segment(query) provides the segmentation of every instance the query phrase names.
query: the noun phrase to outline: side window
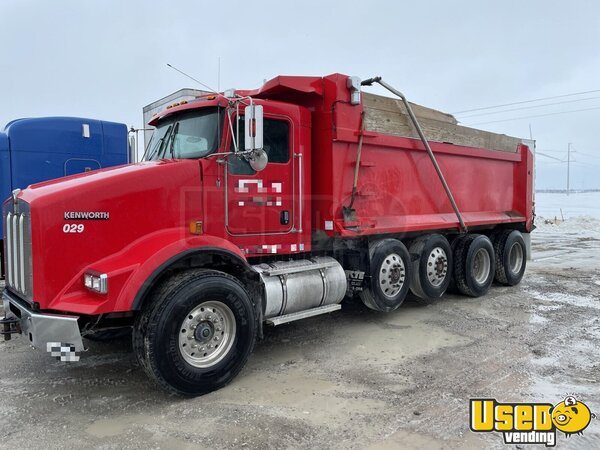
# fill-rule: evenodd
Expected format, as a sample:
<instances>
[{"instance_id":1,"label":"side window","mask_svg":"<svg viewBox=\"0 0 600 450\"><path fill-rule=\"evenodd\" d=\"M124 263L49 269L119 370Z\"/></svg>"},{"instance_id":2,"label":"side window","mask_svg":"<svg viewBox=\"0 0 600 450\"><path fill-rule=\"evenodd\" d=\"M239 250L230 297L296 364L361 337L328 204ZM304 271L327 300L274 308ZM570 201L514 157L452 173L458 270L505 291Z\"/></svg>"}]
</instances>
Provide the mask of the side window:
<instances>
[{"instance_id":1,"label":"side window","mask_svg":"<svg viewBox=\"0 0 600 450\"><path fill-rule=\"evenodd\" d=\"M279 120L272 120L268 119L264 121L264 148L269 158L269 162L278 163L287 163L289 160L289 126L288 122Z\"/></svg>"},{"instance_id":2,"label":"side window","mask_svg":"<svg viewBox=\"0 0 600 450\"><path fill-rule=\"evenodd\" d=\"M290 158L290 146L289 123L283 120L265 119L263 126L263 137L264 149L268 156L269 163L287 163ZM237 175L252 175L256 173L242 157L233 155L229 157L229 167L230 173ZM240 143L239 141L240 149L243 149L244 123L243 116L241 116L239 121ZM230 151L235 151L235 147L232 140ZM234 126L234 133L236 132Z\"/></svg>"}]
</instances>

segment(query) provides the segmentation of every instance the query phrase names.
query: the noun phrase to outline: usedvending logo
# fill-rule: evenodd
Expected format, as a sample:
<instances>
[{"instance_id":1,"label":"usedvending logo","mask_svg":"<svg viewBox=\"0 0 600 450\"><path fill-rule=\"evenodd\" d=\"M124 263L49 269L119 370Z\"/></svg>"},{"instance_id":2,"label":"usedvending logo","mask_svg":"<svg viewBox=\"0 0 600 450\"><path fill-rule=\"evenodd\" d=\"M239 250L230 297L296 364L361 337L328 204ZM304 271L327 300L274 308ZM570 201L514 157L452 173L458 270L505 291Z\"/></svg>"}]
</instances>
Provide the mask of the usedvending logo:
<instances>
[{"instance_id":1,"label":"usedvending logo","mask_svg":"<svg viewBox=\"0 0 600 450\"><path fill-rule=\"evenodd\" d=\"M595 416L586 404L578 400L573 396L567 396L565 400L555 405L548 403L501 403L493 399L470 399L470 429L474 432L503 432L504 444L544 444L548 447L555 447L557 431L563 432L567 438L574 434L582 434Z\"/></svg>"}]
</instances>

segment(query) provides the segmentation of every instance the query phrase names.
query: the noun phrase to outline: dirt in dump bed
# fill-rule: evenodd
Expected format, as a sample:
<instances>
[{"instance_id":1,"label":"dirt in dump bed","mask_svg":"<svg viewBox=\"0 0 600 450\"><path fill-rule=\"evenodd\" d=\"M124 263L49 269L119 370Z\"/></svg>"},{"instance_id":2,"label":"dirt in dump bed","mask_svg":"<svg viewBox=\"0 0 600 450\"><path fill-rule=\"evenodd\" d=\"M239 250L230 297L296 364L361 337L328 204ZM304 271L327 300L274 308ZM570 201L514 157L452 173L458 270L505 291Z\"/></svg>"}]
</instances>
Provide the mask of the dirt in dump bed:
<instances>
[{"instance_id":1,"label":"dirt in dump bed","mask_svg":"<svg viewBox=\"0 0 600 450\"><path fill-rule=\"evenodd\" d=\"M450 143L463 146L481 148L514 153L517 151L517 146L521 143L521 139L509 136L471 128L459 125L455 117L450 114L416 104L410 103L412 108L427 139L434 142ZM400 136L419 138L402 101L400 100L368 93L362 93L365 113L365 130Z\"/></svg>"}]
</instances>

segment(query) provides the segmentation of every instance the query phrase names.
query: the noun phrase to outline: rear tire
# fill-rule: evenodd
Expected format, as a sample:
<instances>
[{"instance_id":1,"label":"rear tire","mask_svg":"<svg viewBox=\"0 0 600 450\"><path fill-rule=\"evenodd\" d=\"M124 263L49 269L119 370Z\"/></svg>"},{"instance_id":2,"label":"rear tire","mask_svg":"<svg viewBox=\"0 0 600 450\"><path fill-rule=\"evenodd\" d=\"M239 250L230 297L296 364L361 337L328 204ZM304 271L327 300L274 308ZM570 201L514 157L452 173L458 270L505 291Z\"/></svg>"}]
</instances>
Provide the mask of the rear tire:
<instances>
[{"instance_id":1,"label":"rear tire","mask_svg":"<svg viewBox=\"0 0 600 450\"><path fill-rule=\"evenodd\" d=\"M495 278L497 282L504 285L513 286L519 283L523 277L526 266L526 248L524 240L521 233L516 230L503 230L493 236L493 244L495 252L495 262L496 266L495 273Z\"/></svg>"},{"instance_id":2,"label":"rear tire","mask_svg":"<svg viewBox=\"0 0 600 450\"><path fill-rule=\"evenodd\" d=\"M391 312L398 308L404 301L408 292L412 273L412 267L408 251L401 241L394 239L383 239L371 245L369 250L370 258L370 280L369 287L360 292L361 299L366 306L376 311L385 312Z\"/></svg>"},{"instance_id":3,"label":"rear tire","mask_svg":"<svg viewBox=\"0 0 600 450\"><path fill-rule=\"evenodd\" d=\"M457 290L461 293L473 297L479 297L487 293L494 279L495 271L495 258L492 243L486 235L470 234L459 238L456 242L454 250L454 280Z\"/></svg>"},{"instance_id":4,"label":"rear tire","mask_svg":"<svg viewBox=\"0 0 600 450\"><path fill-rule=\"evenodd\" d=\"M430 303L433 299L442 297L450 284L452 263L452 253L450 245L445 237L439 234L432 234L417 239L410 244L409 252L413 258L412 265L412 276L410 290L418 297L418 301Z\"/></svg>"},{"instance_id":5,"label":"rear tire","mask_svg":"<svg viewBox=\"0 0 600 450\"><path fill-rule=\"evenodd\" d=\"M134 351L146 373L164 389L182 396L195 396L205 394L225 386L241 371L254 347L258 325L252 302L243 285L235 278L222 272L204 270L186 272L176 275L158 288L147 308L137 318L134 330Z\"/></svg>"},{"instance_id":6,"label":"rear tire","mask_svg":"<svg viewBox=\"0 0 600 450\"><path fill-rule=\"evenodd\" d=\"M457 235L453 237L450 241L450 246L453 260L452 267L452 271L449 285L446 292L453 294L460 294L460 293L456 285L455 276L456 252L456 248L460 242L469 236L466 234L460 234L462 235Z\"/></svg>"}]
</instances>

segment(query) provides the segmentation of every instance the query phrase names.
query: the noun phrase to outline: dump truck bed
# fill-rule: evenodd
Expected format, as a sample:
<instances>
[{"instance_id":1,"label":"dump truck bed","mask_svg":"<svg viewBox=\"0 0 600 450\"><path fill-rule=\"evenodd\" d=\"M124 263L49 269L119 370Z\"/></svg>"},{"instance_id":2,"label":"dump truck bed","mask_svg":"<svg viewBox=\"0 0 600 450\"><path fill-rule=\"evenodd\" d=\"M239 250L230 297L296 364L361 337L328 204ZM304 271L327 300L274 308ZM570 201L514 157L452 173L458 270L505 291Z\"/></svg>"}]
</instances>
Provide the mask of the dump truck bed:
<instances>
[{"instance_id":1,"label":"dump truck bed","mask_svg":"<svg viewBox=\"0 0 600 450\"><path fill-rule=\"evenodd\" d=\"M313 165L314 180L313 189L322 194L314 205L315 228L325 229L330 236L355 237L370 235L416 233L428 230L460 230L460 223L426 150L401 100L362 92L362 106L364 113L364 129L361 133L361 117L357 107L339 103L333 106L330 161ZM514 224L526 231L530 229L532 216L533 154L520 138L460 126L452 115L415 104L413 110L434 154L468 229L489 229L501 224ZM359 137L362 132L363 140L359 165L357 190L352 208L355 212L355 221L344 216L343 209L351 203L354 172L358 158ZM317 148L322 155L327 137L323 132ZM329 213L333 226L323 220Z\"/></svg>"},{"instance_id":2,"label":"dump truck bed","mask_svg":"<svg viewBox=\"0 0 600 450\"><path fill-rule=\"evenodd\" d=\"M314 232L329 236L356 237L383 234L417 233L428 230L459 230L459 221L430 159L403 105L395 99L362 92L360 104L352 104L348 77L339 73L324 77L304 77L282 76L272 79L258 90L246 92L260 98L295 103L306 107L311 111L312 147L312 220ZM492 228L500 224L510 224L525 231L531 230L533 215L533 155L531 150L517 138L461 126L452 115L414 104L414 110L468 228ZM359 164L357 192L353 205L356 221L345 221L343 211L351 202L355 167ZM360 161L357 155L361 134L363 143Z\"/></svg>"}]
</instances>

